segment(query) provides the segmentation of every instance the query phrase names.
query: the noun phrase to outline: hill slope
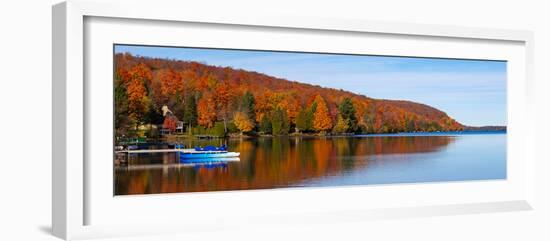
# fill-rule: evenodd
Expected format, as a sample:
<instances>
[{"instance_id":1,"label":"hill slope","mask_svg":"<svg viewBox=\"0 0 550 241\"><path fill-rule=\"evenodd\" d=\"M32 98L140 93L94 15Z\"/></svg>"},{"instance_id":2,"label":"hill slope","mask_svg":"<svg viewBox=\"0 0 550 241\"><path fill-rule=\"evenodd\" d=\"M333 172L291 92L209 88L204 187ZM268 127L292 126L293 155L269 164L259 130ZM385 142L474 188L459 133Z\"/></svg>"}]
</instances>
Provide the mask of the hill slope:
<instances>
[{"instance_id":1,"label":"hill slope","mask_svg":"<svg viewBox=\"0 0 550 241\"><path fill-rule=\"evenodd\" d=\"M283 127L292 133L298 126L300 131L333 131L337 128L341 132L376 133L423 131L442 131L461 130L465 127L450 117L444 112L426 105L409 101L375 99L348 91L322 87L279 78L256 72L226 67L220 67L194 62L133 56L129 54L115 54L115 101L117 118L116 122L117 128L139 123L155 123L162 122L162 118L158 116L161 111L162 106L166 105L178 119L190 124L211 128L217 122L240 124L241 116L235 118L237 112L247 112L244 119L249 118L252 122L252 130L261 128L262 121L273 120L280 109Z\"/></svg>"}]
</instances>

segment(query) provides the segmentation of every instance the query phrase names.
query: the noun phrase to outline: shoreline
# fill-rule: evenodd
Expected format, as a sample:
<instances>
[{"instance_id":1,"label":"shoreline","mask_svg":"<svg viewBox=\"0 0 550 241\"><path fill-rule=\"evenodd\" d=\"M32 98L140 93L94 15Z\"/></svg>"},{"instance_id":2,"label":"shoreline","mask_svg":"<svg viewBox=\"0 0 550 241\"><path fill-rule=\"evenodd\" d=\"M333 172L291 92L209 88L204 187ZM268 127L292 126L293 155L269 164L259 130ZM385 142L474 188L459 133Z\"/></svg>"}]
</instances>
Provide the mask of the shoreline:
<instances>
[{"instance_id":1,"label":"shoreline","mask_svg":"<svg viewBox=\"0 0 550 241\"><path fill-rule=\"evenodd\" d=\"M228 135L224 137L210 136L200 136L178 135L170 135L158 138L152 138L158 141L148 141L147 139L143 142L131 143L135 145L151 143L178 143L177 139L198 140L217 140L230 139L234 140L243 139L277 138L345 138L343 137L352 138L381 137L396 137L419 136L446 136L469 135L482 135L507 134L507 130L486 130L482 131L474 130L468 130L464 131L452 131L430 132L410 132L388 133L355 134L330 134L322 135L315 133L296 133L285 135Z\"/></svg>"}]
</instances>

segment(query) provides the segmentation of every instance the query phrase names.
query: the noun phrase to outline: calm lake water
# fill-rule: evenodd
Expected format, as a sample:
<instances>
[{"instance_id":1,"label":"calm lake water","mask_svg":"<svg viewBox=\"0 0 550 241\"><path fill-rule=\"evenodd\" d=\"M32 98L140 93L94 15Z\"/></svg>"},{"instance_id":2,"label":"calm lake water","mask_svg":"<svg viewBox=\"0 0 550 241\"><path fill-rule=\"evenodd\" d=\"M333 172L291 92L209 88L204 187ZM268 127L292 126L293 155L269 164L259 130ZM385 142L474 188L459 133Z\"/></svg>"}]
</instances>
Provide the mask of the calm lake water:
<instances>
[{"instance_id":1,"label":"calm lake water","mask_svg":"<svg viewBox=\"0 0 550 241\"><path fill-rule=\"evenodd\" d=\"M180 164L176 153L140 154L129 154L127 165L115 166L115 195L210 191L299 187L317 187L354 185L457 181L499 179L506 179L506 133L470 133L466 134L448 133L417 133L409 134L376 135L345 137L285 137L196 141L181 141L188 146L228 144L229 150L241 153L239 161L206 165Z\"/></svg>"}]
</instances>

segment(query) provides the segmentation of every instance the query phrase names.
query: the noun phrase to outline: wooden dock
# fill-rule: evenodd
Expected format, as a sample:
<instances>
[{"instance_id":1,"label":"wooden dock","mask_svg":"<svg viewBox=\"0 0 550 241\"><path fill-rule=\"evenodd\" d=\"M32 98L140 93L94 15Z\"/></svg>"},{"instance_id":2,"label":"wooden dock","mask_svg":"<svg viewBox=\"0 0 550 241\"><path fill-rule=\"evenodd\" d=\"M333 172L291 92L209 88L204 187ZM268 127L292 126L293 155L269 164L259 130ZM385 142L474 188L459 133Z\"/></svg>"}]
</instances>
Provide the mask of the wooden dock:
<instances>
[{"instance_id":1,"label":"wooden dock","mask_svg":"<svg viewBox=\"0 0 550 241\"><path fill-rule=\"evenodd\" d=\"M225 151L196 151L195 149L189 148L185 148L187 149L151 149L131 150L127 150L115 151L115 153L126 153L130 154L137 153L171 153L175 152L192 153L212 153L227 152Z\"/></svg>"},{"instance_id":2,"label":"wooden dock","mask_svg":"<svg viewBox=\"0 0 550 241\"><path fill-rule=\"evenodd\" d=\"M126 153L130 154L135 153L166 153L179 152L183 152L194 151L194 149L144 149L140 150L127 150L115 151L115 153Z\"/></svg>"}]
</instances>

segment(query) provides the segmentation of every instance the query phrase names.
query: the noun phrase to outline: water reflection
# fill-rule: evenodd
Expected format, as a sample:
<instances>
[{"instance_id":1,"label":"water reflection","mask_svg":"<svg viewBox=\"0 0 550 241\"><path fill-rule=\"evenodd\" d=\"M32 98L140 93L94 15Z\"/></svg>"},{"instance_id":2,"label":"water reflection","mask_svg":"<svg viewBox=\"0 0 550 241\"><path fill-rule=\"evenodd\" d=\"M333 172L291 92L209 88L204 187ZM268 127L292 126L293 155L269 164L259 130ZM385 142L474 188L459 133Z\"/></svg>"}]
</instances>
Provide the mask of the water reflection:
<instances>
[{"instance_id":1,"label":"water reflection","mask_svg":"<svg viewBox=\"0 0 550 241\"><path fill-rule=\"evenodd\" d=\"M214 164L180 164L176 153L136 154L128 155L128 165L115 167L115 195L185 192L232 190L273 188L286 187L307 186L308 181L329 178L349 176L360 170L368 169L371 162L376 160L380 156L393 156L397 154L408 154L433 153L444 149L460 137L452 136L382 136L378 137L347 137L317 138L293 137L216 140L205 141L189 140L179 140L188 146L203 145L218 145L222 142L228 145L229 150L241 153L239 161ZM400 158L384 159L384 163L393 162L406 162L411 160ZM322 184L329 187L331 182Z\"/></svg>"}]
</instances>

